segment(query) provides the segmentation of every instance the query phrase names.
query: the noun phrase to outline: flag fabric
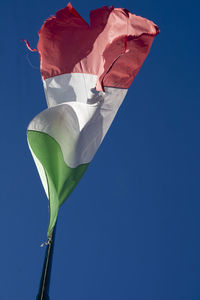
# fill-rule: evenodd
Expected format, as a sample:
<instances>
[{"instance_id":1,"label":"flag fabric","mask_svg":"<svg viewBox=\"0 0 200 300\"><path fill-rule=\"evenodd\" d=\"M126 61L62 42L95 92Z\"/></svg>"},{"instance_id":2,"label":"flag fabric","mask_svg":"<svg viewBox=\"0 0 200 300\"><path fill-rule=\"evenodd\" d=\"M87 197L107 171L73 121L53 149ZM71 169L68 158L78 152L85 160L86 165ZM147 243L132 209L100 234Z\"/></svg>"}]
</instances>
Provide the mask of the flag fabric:
<instances>
[{"instance_id":1,"label":"flag fabric","mask_svg":"<svg viewBox=\"0 0 200 300\"><path fill-rule=\"evenodd\" d=\"M127 92L128 88L134 79L148 54L154 38L159 32L158 27L152 22L144 18L132 14L126 9L110 7L105 6L90 12L90 26L69 3L64 9L59 10L56 14L45 21L39 32L39 41L37 47L40 57L42 79L48 108L40 113L30 122L27 133L29 146L35 162L49 202L49 210L50 214L48 236L50 236L55 225L59 208L71 193L84 173L95 154L112 122Z\"/></svg>"}]
</instances>

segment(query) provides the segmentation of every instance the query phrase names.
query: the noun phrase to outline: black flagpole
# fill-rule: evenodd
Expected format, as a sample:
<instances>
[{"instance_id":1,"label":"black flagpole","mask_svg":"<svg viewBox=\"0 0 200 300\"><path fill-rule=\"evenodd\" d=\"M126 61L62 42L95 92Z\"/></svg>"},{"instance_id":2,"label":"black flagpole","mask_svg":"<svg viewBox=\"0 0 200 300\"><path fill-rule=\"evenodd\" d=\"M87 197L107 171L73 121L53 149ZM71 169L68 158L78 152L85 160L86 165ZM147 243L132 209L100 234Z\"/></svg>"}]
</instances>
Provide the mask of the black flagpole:
<instances>
[{"instance_id":1,"label":"black flagpole","mask_svg":"<svg viewBox=\"0 0 200 300\"><path fill-rule=\"evenodd\" d=\"M52 262L54 245L55 237L56 224L53 231L53 232L51 236L48 241L48 244L46 248L45 258L40 282L39 291L36 300L50 300L49 295L49 291L50 281Z\"/></svg>"}]
</instances>

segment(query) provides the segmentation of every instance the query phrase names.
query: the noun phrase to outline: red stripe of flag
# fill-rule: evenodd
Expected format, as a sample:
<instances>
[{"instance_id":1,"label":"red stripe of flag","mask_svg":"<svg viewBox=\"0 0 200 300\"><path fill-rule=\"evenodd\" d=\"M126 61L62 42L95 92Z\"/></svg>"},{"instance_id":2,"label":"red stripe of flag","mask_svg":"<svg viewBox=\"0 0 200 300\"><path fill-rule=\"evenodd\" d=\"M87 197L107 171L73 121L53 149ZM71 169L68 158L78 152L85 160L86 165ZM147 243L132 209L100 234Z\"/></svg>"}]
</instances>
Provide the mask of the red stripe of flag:
<instances>
[{"instance_id":1,"label":"red stripe of flag","mask_svg":"<svg viewBox=\"0 0 200 300\"><path fill-rule=\"evenodd\" d=\"M41 71L43 79L67 73L84 73L98 75L97 90L103 90L103 86L117 87L122 88L128 88L135 77L146 57L149 51L154 38L159 32L158 27L152 22L144 18L132 14L125 9L109 7L104 7L90 12L90 27L69 3L66 7L58 11L55 16L46 20L39 32L38 50L41 57Z\"/></svg>"}]
</instances>

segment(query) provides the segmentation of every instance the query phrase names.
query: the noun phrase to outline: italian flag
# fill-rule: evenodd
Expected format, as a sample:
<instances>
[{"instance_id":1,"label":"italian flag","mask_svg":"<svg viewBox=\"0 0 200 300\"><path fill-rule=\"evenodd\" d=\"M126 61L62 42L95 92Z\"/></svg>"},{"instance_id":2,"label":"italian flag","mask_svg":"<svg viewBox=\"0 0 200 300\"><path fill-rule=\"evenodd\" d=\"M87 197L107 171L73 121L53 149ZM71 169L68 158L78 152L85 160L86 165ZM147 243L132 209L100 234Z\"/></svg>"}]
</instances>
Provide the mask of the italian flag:
<instances>
[{"instance_id":1,"label":"italian flag","mask_svg":"<svg viewBox=\"0 0 200 300\"><path fill-rule=\"evenodd\" d=\"M37 47L40 57L42 79L48 108L40 113L30 122L27 133L29 146L36 165L49 202L50 220L49 219L48 237L50 237L56 221L59 208L71 193L83 175L105 136L127 92L128 88L134 79L148 54L154 38L159 32L158 27L152 22L139 16L132 14L126 9L110 7L105 6L90 12L90 25L84 21L70 3L65 8L58 11L56 15L46 20L39 32L39 41Z\"/></svg>"}]
</instances>

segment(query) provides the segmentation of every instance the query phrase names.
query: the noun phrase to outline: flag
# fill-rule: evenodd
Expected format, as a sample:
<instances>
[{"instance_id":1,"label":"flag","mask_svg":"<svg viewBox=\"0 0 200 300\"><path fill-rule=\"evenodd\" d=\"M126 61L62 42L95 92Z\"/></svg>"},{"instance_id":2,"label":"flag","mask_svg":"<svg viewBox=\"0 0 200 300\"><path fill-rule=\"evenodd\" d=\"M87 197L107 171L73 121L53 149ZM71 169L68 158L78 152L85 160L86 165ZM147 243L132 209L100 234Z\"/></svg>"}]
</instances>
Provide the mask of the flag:
<instances>
[{"instance_id":1,"label":"flag","mask_svg":"<svg viewBox=\"0 0 200 300\"><path fill-rule=\"evenodd\" d=\"M39 32L39 41L37 47L40 57L41 74L48 108L40 113L30 122L27 133L29 146L35 162L49 202L49 221L48 236L50 236L55 225L59 208L71 193L88 167L107 132L119 108L123 101L129 87L139 70L148 54L154 38L159 32L158 28L153 22L130 13L127 9L110 7L105 6L90 12L90 24L87 23L69 3L64 9L59 10L56 14L45 21Z\"/></svg>"}]
</instances>

